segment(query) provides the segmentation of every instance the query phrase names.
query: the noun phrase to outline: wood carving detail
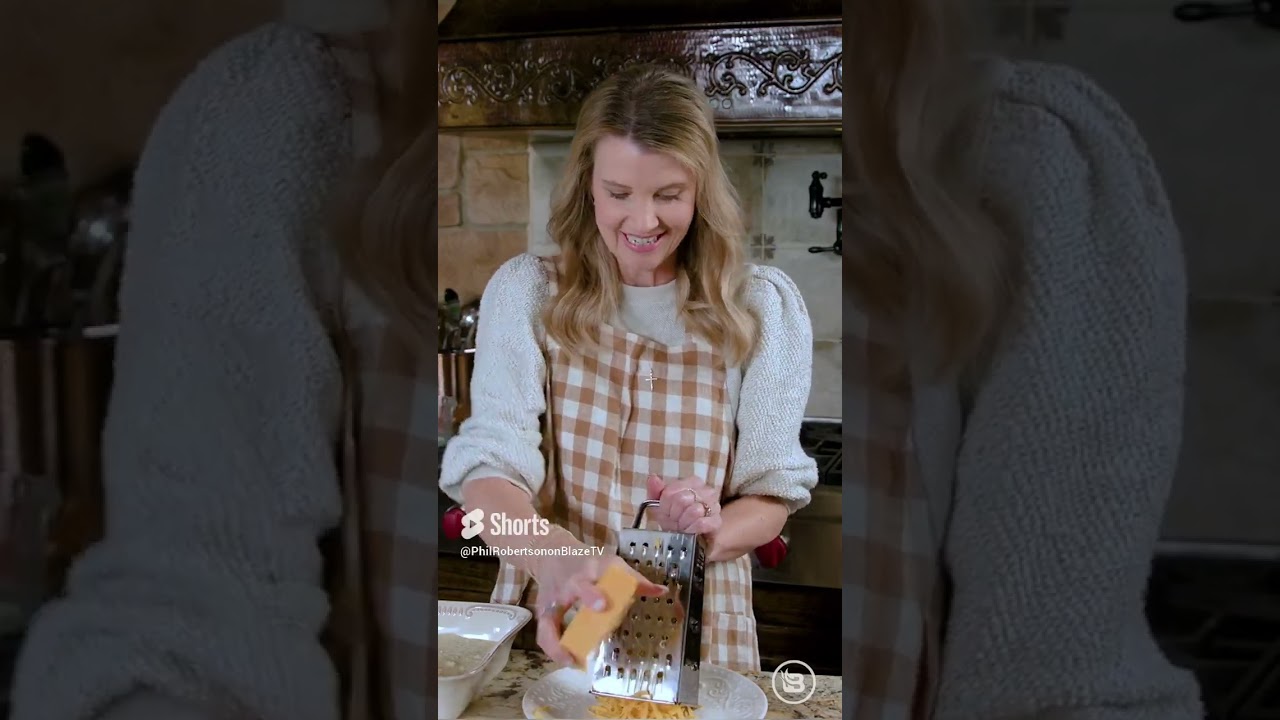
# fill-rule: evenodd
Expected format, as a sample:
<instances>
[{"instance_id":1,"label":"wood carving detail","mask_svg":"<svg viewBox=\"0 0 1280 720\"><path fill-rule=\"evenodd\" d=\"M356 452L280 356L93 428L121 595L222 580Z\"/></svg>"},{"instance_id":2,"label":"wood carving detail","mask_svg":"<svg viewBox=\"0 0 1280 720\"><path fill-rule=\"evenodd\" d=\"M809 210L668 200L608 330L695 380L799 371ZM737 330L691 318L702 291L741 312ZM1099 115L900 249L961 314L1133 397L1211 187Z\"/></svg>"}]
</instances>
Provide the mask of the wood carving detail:
<instances>
[{"instance_id":1,"label":"wood carving detail","mask_svg":"<svg viewBox=\"0 0 1280 720\"><path fill-rule=\"evenodd\" d=\"M475 104L483 102L548 105L579 101L599 82L623 68L641 62L663 65L700 81L709 97L731 101L732 95L766 97L771 90L790 95L803 95L828 74L831 79L821 84L821 93L831 95L842 92L842 52L814 60L809 49L751 52L739 51L723 54L708 53L700 61L691 56L660 58L594 58L588 73L556 60L524 60L501 63L488 62L475 67L461 66L442 68L439 87L439 104Z\"/></svg>"},{"instance_id":2,"label":"wood carving detail","mask_svg":"<svg viewBox=\"0 0 1280 720\"><path fill-rule=\"evenodd\" d=\"M603 79L632 64L643 62L665 66L694 79L705 91L719 115L728 119L743 120L778 118L798 110L793 117L838 118L842 81L842 54L838 32L773 28L758 34L702 31L670 34L654 39L646 35L599 38L548 39L501 43L475 43L441 47L438 93L442 126L556 124L570 123L581 100Z\"/></svg>"},{"instance_id":3,"label":"wood carving detail","mask_svg":"<svg viewBox=\"0 0 1280 720\"><path fill-rule=\"evenodd\" d=\"M755 54L744 52L734 52L718 56L708 54L704 62L708 69L708 95L712 97L729 97L735 90L740 95L746 95L750 88L734 71L739 62L754 69L761 76L755 91L757 97L766 97L771 89L791 95L803 95L829 72L832 79L821 86L821 93L828 95L842 92L842 52L837 52L826 58L813 59L809 49L798 50L768 51ZM717 72L723 66L724 72Z\"/></svg>"}]
</instances>

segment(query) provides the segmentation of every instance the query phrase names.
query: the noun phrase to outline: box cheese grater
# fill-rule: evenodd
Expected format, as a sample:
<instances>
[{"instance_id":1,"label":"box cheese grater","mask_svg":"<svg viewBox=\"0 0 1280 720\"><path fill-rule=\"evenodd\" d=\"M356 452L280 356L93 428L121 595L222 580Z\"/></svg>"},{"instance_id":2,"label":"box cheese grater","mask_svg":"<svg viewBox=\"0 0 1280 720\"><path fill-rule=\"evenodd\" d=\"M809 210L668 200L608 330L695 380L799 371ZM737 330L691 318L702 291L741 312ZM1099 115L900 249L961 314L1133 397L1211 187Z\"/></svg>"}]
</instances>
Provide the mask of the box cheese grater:
<instances>
[{"instance_id":1,"label":"box cheese grater","mask_svg":"<svg viewBox=\"0 0 1280 720\"><path fill-rule=\"evenodd\" d=\"M699 698L699 672L702 631L703 588L705 565L704 549L697 535L639 529L646 509L660 503L650 499L640 506L632 529L620 530L618 537L618 554L650 581L668 587L668 593L658 598L638 597L615 632L603 641L591 667L593 694L626 698L643 697L652 702L697 706Z\"/></svg>"}]
</instances>

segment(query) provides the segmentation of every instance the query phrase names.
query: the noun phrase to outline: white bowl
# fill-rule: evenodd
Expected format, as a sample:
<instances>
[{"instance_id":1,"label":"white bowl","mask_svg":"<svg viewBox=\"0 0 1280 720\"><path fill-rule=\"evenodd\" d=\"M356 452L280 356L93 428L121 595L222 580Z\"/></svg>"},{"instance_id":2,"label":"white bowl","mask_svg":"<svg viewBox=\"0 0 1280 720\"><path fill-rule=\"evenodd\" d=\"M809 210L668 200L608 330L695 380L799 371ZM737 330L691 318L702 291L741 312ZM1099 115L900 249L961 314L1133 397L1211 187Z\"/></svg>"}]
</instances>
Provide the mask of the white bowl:
<instances>
[{"instance_id":1,"label":"white bowl","mask_svg":"<svg viewBox=\"0 0 1280 720\"><path fill-rule=\"evenodd\" d=\"M442 720L455 720L480 693L507 665L516 634L532 619L532 613L524 607L512 605L450 601L438 601L438 632L458 634L467 637L494 641L499 644L478 667L463 675L438 678L438 717Z\"/></svg>"}]
</instances>

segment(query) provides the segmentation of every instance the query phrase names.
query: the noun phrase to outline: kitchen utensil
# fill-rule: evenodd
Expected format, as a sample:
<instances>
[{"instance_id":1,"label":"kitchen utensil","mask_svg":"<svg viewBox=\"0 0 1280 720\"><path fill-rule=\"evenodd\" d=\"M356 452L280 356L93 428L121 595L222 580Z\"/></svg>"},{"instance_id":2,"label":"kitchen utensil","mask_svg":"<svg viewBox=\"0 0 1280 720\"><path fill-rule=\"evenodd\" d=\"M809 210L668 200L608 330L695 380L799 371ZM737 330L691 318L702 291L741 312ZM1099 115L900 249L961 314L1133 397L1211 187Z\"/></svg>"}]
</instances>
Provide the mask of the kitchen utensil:
<instances>
[{"instance_id":1,"label":"kitchen utensil","mask_svg":"<svg viewBox=\"0 0 1280 720\"><path fill-rule=\"evenodd\" d=\"M68 243L73 221L73 194L65 160L61 150L48 138L36 133L29 133L23 138L20 153L20 180L16 189L19 254L22 258L22 288L19 292L19 312L15 313L15 324L21 326L36 326L62 323L69 320L71 302Z\"/></svg>"},{"instance_id":2,"label":"kitchen utensil","mask_svg":"<svg viewBox=\"0 0 1280 720\"><path fill-rule=\"evenodd\" d=\"M592 694L629 698L645 693L648 701L667 704L697 705L699 701L699 683L705 550L698 535L640 529L645 510L660 503L656 499L641 503L632 528L618 532L618 555L652 582L666 586L669 592L658 598L637 598L617 630L603 642L589 669L592 677L591 690Z\"/></svg>"},{"instance_id":3,"label":"kitchen utensil","mask_svg":"<svg viewBox=\"0 0 1280 720\"><path fill-rule=\"evenodd\" d=\"M709 663L702 666L699 681L699 705L695 713L699 720L762 720L767 716L769 703L765 691L747 677ZM561 668L542 677L527 690L522 701L524 718L543 720L547 718L593 718L590 709L597 699L590 693L591 676L576 668ZM804 706L793 706L798 715Z\"/></svg>"},{"instance_id":4,"label":"kitchen utensil","mask_svg":"<svg viewBox=\"0 0 1280 720\"><path fill-rule=\"evenodd\" d=\"M9 518L0 534L0 600L26 615L59 589L71 560L100 535L102 522L100 439L112 382L113 335L93 338L57 337L37 331L13 331L0 338L0 484L4 515Z\"/></svg>"},{"instance_id":5,"label":"kitchen utensil","mask_svg":"<svg viewBox=\"0 0 1280 720\"><path fill-rule=\"evenodd\" d=\"M471 379L474 367L474 349L438 353L438 394L453 399L456 404L453 414L453 425L451 429L450 436L454 433L459 425L470 415L470 391Z\"/></svg>"},{"instance_id":6,"label":"kitchen utensil","mask_svg":"<svg viewBox=\"0 0 1280 720\"><path fill-rule=\"evenodd\" d=\"M457 423L455 419L458 406L457 400L449 395L438 395L438 402L437 433L439 447L444 448L453 436Z\"/></svg>"},{"instance_id":7,"label":"kitchen utensil","mask_svg":"<svg viewBox=\"0 0 1280 720\"><path fill-rule=\"evenodd\" d=\"M91 284L85 290L84 301L79 314L80 325L93 327L118 321L118 297L125 247L123 238L110 245L98 260Z\"/></svg>"},{"instance_id":8,"label":"kitchen utensil","mask_svg":"<svg viewBox=\"0 0 1280 720\"><path fill-rule=\"evenodd\" d=\"M445 322L445 338L440 347L442 352L450 352L458 350L458 337L460 318L461 313L458 293L450 288L446 288L444 294L444 301L441 309Z\"/></svg>"},{"instance_id":9,"label":"kitchen utensil","mask_svg":"<svg viewBox=\"0 0 1280 720\"><path fill-rule=\"evenodd\" d=\"M72 320L72 330L114 322L117 318L116 303L119 277L129 225L133 168L125 168L110 175L102 182L83 191L77 199L76 223L68 247L72 264L72 288L75 298L74 316Z\"/></svg>"},{"instance_id":10,"label":"kitchen utensil","mask_svg":"<svg viewBox=\"0 0 1280 720\"><path fill-rule=\"evenodd\" d=\"M460 334L459 343L462 349L473 349L475 345L475 337L478 330L480 303L478 299L463 306L460 311L459 328Z\"/></svg>"}]
</instances>

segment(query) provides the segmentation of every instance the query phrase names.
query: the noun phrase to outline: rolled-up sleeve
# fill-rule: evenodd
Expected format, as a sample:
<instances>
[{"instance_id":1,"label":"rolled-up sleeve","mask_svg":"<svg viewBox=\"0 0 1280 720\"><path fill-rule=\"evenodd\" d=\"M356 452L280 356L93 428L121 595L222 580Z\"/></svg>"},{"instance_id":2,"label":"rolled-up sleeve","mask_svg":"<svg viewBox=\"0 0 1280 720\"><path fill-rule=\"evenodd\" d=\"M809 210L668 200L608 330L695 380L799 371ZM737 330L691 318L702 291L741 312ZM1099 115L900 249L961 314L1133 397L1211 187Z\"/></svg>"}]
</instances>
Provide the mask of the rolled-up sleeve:
<instances>
[{"instance_id":1,"label":"rolled-up sleeve","mask_svg":"<svg viewBox=\"0 0 1280 720\"><path fill-rule=\"evenodd\" d=\"M775 497L785 502L791 513L809 504L818 479L816 462L803 451L798 437L810 394L813 356L813 335L811 321L802 296L793 281L780 269L756 265L750 282L749 301L760 322L760 334L755 351L744 366L737 415L738 437L734 462L727 493L729 497L752 495Z\"/></svg>"},{"instance_id":2,"label":"rolled-up sleeve","mask_svg":"<svg viewBox=\"0 0 1280 720\"><path fill-rule=\"evenodd\" d=\"M491 278L482 297L476 340L475 362L470 389L471 412L448 445L440 470L440 489L455 502L462 503L462 489L466 481L483 476L505 477L532 496L538 493L545 479L545 462L542 447L541 417L545 409L546 364L541 344L541 311L547 297L548 284L537 256L524 254L507 261Z\"/></svg>"}]
</instances>

